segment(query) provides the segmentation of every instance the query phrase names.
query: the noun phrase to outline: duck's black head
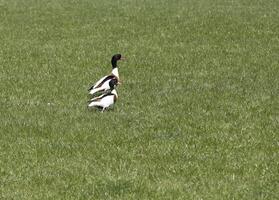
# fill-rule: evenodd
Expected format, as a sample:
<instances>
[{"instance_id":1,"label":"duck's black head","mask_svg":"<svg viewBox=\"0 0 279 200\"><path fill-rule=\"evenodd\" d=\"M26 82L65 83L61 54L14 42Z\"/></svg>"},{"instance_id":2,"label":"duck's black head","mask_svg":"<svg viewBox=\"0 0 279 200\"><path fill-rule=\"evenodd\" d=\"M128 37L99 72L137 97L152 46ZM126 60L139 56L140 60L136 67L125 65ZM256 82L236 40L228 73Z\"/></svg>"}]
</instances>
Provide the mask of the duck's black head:
<instances>
[{"instance_id":1,"label":"duck's black head","mask_svg":"<svg viewBox=\"0 0 279 200\"><path fill-rule=\"evenodd\" d=\"M118 81L115 77L114 79L110 80L109 85L111 90L112 90L118 85Z\"/></svg>"},{"instance_id":2,"label":"duck's black head","mask_svg":"<svg viewBox=\"0 0 279 200\"><path fill-rule=\"evenodd\" d=\"M117 66L117 61L119 60L123 60L123 56L122 58L121 54L117 54L113 55L113 56L111 60L112 68L116 68Z\"/></svg>"}]
</instances>

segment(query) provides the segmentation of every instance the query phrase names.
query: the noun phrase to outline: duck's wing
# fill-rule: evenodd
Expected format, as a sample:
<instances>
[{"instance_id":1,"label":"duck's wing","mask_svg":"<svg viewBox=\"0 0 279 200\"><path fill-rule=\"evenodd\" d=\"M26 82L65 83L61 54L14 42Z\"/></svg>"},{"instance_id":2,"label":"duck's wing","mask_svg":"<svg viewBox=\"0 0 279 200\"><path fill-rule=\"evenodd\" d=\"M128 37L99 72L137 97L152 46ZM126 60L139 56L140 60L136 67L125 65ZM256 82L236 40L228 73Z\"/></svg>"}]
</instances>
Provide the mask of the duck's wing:
<instances>
[{"instance_id":1,"label":"duck's wing","mask_svg":"<svg viewBox=\"0 0 279 200\"><path fill-rule=\"evenodd\" d=\"M107 108L108 107L114 103L114 95L110 93L108 93L106 94L101 95L98 97L96 97L90 100L89 103L88 107L94 107L98 106L103 108Z\"/></svg>"},{"instance_id":2,"label":"duck's wing","mask_svg":"<svg viewBox=\"0 0 279 200\"><path fill-rule=\"evenodd\" d=\"M90 99L88 102L99 101L104 97L108 94L107 93L103 93L105 94L102 94L96 97Z\"/></svg>"},{"instance_id":3,"label":"duck's wing","mask_svg":"<svg viewBox=\"0 0 279 200\"><path fill-rule=\"evenodd\" d=\"M116 77L113 75L108 75L101 78L101 79L97 81L94 85L93 85L87 90L89 91L93 89L95 89L101 87L105 82L114 78Z\"/></svg>"}]
</instances>

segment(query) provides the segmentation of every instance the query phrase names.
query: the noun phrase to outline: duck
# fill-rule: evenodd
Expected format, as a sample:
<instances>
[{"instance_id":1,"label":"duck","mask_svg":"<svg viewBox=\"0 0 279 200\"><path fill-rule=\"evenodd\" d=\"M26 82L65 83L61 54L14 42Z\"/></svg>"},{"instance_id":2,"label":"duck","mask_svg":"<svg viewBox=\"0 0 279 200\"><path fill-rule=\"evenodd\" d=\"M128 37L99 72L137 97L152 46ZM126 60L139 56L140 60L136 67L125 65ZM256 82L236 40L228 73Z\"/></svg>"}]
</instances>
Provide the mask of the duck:
<instances>
[{"instance_id":1,"label":"duck","mask_svg":"<svg viewBox=\"0 0 279 200\"><path fill-rule=\"evenodd\" d=\"M112 66L112 70L111 74L105 76L100 79L93 85L88 89L90 95L94 95L101 92L103 93L109 90L110 90L109 82L114 79L115 79L120 83L118 68L117 63L120 60L124 60L125 58L120 54L116 54L112 56L111 62Z\"/></svg>"},{"instance_id":2,"label":"duck","mask_svg":"<svg viewBox=\"0 0 279 200\"><path fill-rule=\"evenodd\" d=\"M90 108L94 107L102 109L101 113L102 112L103 112L108 108L115 104L116 100L118 99L118 95L116 89L117 84L118 86L118 79L114 79L110 80L108 84L109 84L110 89L105 93L99 96L95 97L90 100L89 101L88 108Z\"/></svg>"}]
</instances>

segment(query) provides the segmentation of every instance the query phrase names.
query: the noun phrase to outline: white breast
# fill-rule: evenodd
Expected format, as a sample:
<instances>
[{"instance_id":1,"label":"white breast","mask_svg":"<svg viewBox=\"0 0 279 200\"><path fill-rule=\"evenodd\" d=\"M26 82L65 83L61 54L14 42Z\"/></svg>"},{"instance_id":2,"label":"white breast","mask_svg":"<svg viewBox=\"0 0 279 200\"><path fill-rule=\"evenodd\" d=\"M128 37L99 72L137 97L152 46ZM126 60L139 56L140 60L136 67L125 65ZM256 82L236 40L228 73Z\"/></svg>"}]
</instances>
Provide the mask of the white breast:
<instances>
[{"instance_id":1,"label":"white breast","mask_svg":"<svg viewBox=\"0 0 279 200\"><path fill-rule=\"evenodd\" d=\"M117 67L112 70L112 74L115 75L119 80L119 76L118 69Z\"/></svg>"}]
</instances>

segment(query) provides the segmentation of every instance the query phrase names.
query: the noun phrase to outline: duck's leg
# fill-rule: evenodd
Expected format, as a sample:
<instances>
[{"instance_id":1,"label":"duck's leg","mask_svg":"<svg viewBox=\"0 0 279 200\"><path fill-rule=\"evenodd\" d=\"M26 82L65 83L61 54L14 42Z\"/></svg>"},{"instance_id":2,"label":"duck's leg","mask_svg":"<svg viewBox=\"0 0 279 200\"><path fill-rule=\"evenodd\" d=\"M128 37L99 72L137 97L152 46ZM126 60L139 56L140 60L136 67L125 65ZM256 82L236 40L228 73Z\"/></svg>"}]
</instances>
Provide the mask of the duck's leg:
<instances>
[{"instance_id":1,"label":"duck's leg","mask_svg":"<svg viewBox=\"0 0 279 200\"><path fill-rule=\"evenodd\" d=\"M104 112L106 108L104 106L101 112L102 114Z\"/></svg>"}]
</instances>

